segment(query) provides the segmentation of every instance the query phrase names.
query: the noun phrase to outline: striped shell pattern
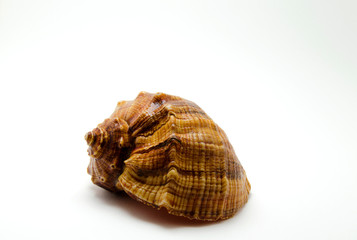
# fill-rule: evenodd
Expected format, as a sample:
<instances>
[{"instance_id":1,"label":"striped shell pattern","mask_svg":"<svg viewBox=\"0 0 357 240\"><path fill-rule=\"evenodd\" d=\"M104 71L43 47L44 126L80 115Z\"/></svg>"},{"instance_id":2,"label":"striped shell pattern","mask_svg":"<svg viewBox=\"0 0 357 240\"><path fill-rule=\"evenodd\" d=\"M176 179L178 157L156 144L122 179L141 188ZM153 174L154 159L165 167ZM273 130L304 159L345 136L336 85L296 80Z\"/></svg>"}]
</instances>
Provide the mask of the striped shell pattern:
<instances>
[{"instance_id":1,"label":"striped shell pattern","mask_svg":"<svg viewBox=\"0 0 357 240\"><path fill-rule=\"evenodd\" d=\"M90 163L88 167L88 172L92 177L93 183L112 192L123 191L136 200L156 208L165 207L170 214L182 216L192 219L215 221L214 220L230 218L247 202L250 189L250 185L245 172L223 130L199 107L193 102L174 96L161 93L153 94L141 92L134 101L120 101L112 115L90 132L85 135L89 148Z\"/></svg>"}]
</instances>

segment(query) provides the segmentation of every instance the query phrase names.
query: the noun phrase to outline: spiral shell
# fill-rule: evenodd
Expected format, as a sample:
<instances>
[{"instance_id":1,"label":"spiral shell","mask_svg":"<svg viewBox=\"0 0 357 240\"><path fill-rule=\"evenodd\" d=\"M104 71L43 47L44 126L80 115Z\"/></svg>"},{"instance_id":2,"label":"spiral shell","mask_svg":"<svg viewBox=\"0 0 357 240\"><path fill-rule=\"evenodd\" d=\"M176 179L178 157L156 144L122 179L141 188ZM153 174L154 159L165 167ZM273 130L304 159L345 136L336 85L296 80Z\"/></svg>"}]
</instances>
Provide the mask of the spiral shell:
<instances>
[{"instance_id":1,"label":"spiral shell","mask_svg":"<svg viewBox=\"0 0 357 240\"><path fill-rule=\"evenodd\" d=\"M88 172L92 177L93 183L113 192L118 191L125 191L128 195L137 200L158 209L162 207L166 208L168 213L193 219L214 221L231 217L247 202L250 189L250 185L245 172L223 130L199 107L194 103L176 96L169 95L162 93L153 94L141 92L134 101L123 101L119 102L113 114L96 128L86 134L85 138L89 146L88 151L90 158Z\"/></svg>"}]
</instances>

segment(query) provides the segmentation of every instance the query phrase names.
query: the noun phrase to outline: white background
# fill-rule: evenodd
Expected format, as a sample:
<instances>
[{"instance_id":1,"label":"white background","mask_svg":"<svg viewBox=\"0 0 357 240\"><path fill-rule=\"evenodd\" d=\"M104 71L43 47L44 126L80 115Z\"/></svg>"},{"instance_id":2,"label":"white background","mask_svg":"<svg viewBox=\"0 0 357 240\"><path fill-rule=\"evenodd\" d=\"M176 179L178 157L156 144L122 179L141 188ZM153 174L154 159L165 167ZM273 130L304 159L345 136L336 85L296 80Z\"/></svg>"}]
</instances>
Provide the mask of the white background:
<instances>
[{"instance_id":1,"label":"white background","mask_svg":"<svg viewBox=\"0 0 357 240\"><path fill-rule=\"evenodd\" d=\"M357 239L357 13L357 1L169 1L96 1L0 0L0 104L1 109L0 152L0 239L252 239ZM89 160L83 135L112 114L117 101L134 99L141 90L152 92L163 92L179 96L196 102L225 130L251 182L252 189L248 204L231 219L214 223L199 223L168 215L164 210L158 211L134 201L124 195L113 195L92 184L86 170Z\"/></svg>"}]
</instances>

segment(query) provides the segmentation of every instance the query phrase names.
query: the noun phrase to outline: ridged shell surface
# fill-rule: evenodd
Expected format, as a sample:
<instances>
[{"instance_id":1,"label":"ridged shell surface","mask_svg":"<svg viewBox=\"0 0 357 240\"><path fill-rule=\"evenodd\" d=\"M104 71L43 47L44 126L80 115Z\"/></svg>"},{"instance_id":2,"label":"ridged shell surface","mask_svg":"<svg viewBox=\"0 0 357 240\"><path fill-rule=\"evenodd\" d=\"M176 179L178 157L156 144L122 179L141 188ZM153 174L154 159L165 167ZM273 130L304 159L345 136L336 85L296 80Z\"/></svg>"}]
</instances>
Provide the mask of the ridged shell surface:
<instances>
[{"instance_id":1,"label":"ridged shell surface","mask_svg":"<svg viewBox=\"0 0 357 240\"><path fill-rule=\"evenodd\" d=\"M85 138L89 146L90 163L88 167L88 173L92 175L92 182L110 191L124 191L134 199L156 208L164 207L172 214L200 220L211 220L225 219L231 217L247 202L250 189L250 185L245 172L223 130L199 107L193 102L174 96L161 93L153 94L141 92L134 101L123 101L119 102L113 114L96 128L86 134Z\"/></svg>"}]
</instances>

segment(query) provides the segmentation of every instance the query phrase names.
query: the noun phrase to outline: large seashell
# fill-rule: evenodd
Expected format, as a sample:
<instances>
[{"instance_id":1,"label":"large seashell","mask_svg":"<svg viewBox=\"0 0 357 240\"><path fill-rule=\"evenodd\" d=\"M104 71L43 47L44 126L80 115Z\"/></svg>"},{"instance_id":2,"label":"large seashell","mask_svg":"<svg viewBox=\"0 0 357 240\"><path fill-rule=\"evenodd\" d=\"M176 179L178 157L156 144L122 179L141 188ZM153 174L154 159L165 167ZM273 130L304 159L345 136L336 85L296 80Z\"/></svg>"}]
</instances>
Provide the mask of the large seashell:
<instances>
[{"instance_id":1,"label":"large seashell","mask_svg":"<svg viewBox=\"0 0 357 240\"><path fill-rule=\"evenodd\" d=\"M187 217L191 219L208 220L225 219L231 217L247 202L250 189L250 185L245 172L224 132L204 111L193 102L174 96L161 93L153 94L141 92L134 101L123 101L119 102L113 114L96 128L84 136L89 146L88 153L90 157L88 172L92 177L93 183L110 191L124 191L134 199L156 208L165 207L170 214Z\"/></svg>"}]
</instances>

